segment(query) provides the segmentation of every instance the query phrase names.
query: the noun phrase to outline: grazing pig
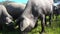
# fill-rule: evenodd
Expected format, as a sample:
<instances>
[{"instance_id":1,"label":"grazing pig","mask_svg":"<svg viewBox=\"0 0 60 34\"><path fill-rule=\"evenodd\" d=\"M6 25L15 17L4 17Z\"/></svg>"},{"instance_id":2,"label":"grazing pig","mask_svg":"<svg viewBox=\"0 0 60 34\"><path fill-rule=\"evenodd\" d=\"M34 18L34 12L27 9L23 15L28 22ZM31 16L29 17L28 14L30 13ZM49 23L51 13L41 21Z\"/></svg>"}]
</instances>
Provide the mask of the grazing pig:
<instances>
[{"instance_id":1,"label":"grazing pig","mask_svg":"<svg viewBox=\"0 0 60 34\"><path fill-rule=\"evenodd\" d=\"M51 25L51 21L53 13L53 0L28 0L28 1L25 8L23 13L16 21L17 23L21 23L19 25L21 31L27 32L31 30L33 28L34 28L38 19L38 16L41 20L41 25L42 29L41 32L44 32L44 27L46 22L45 21L46 16L45 18L46 15L50 16L50 23Z\"/></svg>"},{"instance_id":2,"label":"grazing pig","mask_svg":"<svg viewBox=\"0 0 60 34\"><path fill-rule=\"evenodd\" d=\"M4 5L0 5L0 23L2 27L6 25L9 27L12 27L13 23L12 19L13 21L13 19L11 15L10 16L6 9Z\"/></svg>"}]
</instances>

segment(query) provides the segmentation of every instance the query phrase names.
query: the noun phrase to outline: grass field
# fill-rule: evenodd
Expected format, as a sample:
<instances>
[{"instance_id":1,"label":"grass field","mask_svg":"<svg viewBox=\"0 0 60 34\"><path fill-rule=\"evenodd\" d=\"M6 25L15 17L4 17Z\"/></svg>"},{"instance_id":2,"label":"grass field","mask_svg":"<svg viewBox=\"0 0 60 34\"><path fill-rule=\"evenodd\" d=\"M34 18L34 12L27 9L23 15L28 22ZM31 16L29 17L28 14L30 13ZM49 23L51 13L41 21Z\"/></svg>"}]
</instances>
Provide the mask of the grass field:
<instances>
[{"instance_id":1,"label":"grass field","mask_svg":"<svg viewBox=\"0 0 60 34\"><path fill-rule=\"evenodd\" d=\"M60 16L58 16L58 20L56 22L56 18L54 18L52 23L51 27L45 27L45 32L42 34L60 34ZM35 28L30 32L27 34L39 34L39 33L41 30L41 24L40 26L41 21L39 19L38 21L38 26ZM5 29L1 31L0 30L0 34L19 34L21 33L17 30L13 31L6 31L6 29Z\"/></svg>"}]
</instances>

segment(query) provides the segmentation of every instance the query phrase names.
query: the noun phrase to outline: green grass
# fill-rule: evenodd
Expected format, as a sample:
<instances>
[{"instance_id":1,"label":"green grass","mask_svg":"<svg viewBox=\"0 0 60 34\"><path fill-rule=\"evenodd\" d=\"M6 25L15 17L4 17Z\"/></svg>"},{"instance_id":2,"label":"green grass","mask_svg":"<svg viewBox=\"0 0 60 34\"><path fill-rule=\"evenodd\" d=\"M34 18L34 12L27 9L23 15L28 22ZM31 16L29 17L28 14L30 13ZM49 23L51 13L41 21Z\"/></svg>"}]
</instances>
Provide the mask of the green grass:
<instances>
[{"instance_id":1,"label":"green grass","mask_svg":"<svg viewBox=\"0 0 60 34\"><path fill-rule=\"evenodd\" d=\"M55 21L56 19L56 17L54 17L51 27L49 26L50 27L45 27L45 32L42 34L60 34L60 21ZM41 30L41 22L42 21L38 20L38 26L28 33L29 34L39 34L39 33ZM0 34L19 34L21 33L17 30L13 31L9 31L4 30L0 31ZM60 20L60 16L58 16L58 20ZM48 16L47 18L49 18Z\"/></svg>"}]
</instances>

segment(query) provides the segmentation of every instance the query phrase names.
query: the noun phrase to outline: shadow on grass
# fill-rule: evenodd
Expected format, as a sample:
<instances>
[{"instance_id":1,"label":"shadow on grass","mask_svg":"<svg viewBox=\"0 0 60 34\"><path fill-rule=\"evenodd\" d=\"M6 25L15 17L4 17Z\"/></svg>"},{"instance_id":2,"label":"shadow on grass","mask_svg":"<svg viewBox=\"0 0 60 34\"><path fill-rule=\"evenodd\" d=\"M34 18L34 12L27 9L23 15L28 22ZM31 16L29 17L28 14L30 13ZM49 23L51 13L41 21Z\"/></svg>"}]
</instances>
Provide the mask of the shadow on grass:
<instances>
[{"instance_id":1,"label":"shadow on grass","mask_svg":"<svg viewBox=\"0 0 60 34\"><path fill-rule=\"evenodd\" d=\"M3 30L2 31L1 29L0 34L20 34L20 32L21 31L17 30L10 31L6 29Z\"/></svg>"}]
</instances>

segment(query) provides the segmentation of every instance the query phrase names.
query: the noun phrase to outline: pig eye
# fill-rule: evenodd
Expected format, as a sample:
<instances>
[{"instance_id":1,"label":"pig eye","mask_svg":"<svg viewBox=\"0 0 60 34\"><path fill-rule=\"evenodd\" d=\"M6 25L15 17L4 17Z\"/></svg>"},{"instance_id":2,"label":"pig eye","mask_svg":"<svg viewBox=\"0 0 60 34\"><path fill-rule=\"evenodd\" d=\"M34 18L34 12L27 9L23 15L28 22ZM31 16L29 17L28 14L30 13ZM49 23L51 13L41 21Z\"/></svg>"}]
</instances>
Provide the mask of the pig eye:
<instances>
[{"instance_id":1,"label":"pig eye","mask_svg":"<svg viewBox=\"0 0 60 34\"><path fill-rule=\"evenodd\" d=\"M24 19L25 18L20 18L19 20L21 23Z\"/></svg>"},{"instance_id":2,"label":"pig eye","mask_svg":"<svg viewBox=\"0 0 60 34\"><path fill-rule=\"evenodd\" d=\"M19 18L15 21L18 23L23 21L25 19L22 17Z\"/></svg>"}]
</instances>

